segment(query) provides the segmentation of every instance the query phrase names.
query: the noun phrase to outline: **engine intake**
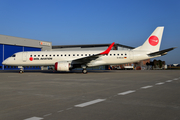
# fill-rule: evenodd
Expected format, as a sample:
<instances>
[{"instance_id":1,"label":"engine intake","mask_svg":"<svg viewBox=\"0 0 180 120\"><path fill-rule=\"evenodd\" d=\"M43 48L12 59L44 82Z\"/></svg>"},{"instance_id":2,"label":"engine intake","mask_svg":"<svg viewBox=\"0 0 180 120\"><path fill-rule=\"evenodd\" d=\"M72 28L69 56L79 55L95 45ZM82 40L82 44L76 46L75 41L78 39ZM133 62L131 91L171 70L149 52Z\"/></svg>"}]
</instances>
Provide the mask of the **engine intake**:
<instances>
[{"instance_id":1,"label":"engine intake","mask_svg":"<svg viewBox=\"0 0 180 120\"><path fill-rule=\"evenodd\" d=\"M62 61L60 62L56 62L55 65L55 70L58 71L70 71L71 65L71 63L67 61Z\"/></svg>"}]
</instances>

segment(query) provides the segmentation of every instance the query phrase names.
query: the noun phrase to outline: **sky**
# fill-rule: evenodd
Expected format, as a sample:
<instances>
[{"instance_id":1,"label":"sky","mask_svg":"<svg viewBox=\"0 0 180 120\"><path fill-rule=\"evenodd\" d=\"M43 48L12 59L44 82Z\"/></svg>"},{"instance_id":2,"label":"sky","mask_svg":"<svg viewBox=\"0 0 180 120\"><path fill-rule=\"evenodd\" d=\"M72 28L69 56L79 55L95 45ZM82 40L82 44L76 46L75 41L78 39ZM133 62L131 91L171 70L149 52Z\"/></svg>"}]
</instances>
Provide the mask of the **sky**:
<instances>
[{"instance_id":1,"label":"sky","mask_svg":"<svg viewBox=\"0 0 180 120\"><path fill-rule=\"evenodd\" d=\"M0 0L0 35L6 35L25 38L40 40L52 42L53 45L67 45L90 44L104 44L113 42L133 47L137 47L143 44L150 34L154 31L156 27L161 26L165 26L161 45L161 50L173 47L178 47L174 50L169 52L169 54L155 59L160 60L166 61L167 64L180 63L180 42L179 38L180 34L180 0Z\"/></svg>"}]
</instances>

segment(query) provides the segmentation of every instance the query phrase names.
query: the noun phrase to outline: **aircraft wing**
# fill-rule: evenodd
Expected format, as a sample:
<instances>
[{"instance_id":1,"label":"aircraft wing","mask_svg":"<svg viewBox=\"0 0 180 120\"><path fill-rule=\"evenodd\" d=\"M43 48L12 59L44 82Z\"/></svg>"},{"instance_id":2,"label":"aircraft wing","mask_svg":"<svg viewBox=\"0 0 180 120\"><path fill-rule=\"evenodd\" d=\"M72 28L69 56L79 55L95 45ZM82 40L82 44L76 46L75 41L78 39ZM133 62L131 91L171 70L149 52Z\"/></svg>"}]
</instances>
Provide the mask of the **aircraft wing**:
<instances>
[{"instance_id":1,"label":"aircraft wing","mask_svg":"<svg viewBox=\"0 0 180 120\"><path fill-rule=\"evenodd\" d=\"M161 55L162 56L167 54L167 52L168 52L176 48L177 47L172 47L174 48L171 48L163 50L156 52L155 52L148 54L150 57Z\"/></svg>"},{"instance_id":2,"label":"aircraft wing","mask_svg":"<svg viewBox=\"0 0 180 120\"><path fill-rule=\"evenodd\" d=\"M85 65L90 62L90 61L95 60L101 56L102 55L107 55L110 51L115 43L113 42L104 52L97 54L86 57L81 58L73 60L72 62L74 63L85 64Z\"/></svg>"}]
</instances>

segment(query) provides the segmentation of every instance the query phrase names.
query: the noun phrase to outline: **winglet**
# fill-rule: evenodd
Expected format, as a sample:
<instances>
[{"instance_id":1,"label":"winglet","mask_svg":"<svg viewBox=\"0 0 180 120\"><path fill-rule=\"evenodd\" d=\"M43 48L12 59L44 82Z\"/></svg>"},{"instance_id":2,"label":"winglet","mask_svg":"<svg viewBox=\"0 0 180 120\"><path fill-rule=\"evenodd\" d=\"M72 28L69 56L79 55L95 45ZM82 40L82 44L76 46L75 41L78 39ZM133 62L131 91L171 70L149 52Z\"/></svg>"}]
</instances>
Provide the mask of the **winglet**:
<instances>
[{"instance_id":1,"label":"winglet","mask_svg":"<svg viewBox=\"0 0 180 120\"><path fill-rule=\"evenodd\" d=\"M114 42L103 52L99 54L101 55L108 54L114 45L116 43Z\"/></svg>"}]
</instances>

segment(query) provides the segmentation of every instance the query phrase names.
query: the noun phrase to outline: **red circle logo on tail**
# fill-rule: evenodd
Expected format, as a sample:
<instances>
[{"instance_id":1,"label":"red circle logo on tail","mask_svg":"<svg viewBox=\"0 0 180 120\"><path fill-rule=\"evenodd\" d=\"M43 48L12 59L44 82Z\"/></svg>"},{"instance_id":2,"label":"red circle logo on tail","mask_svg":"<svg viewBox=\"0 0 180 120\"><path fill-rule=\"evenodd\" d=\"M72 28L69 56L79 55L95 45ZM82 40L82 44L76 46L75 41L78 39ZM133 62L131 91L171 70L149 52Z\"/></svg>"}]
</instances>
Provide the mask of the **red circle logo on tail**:
<instances>
[{"instance_id":1,"label":"red circle logo on tail","mask_svg":"<svg viewBox=\"0 0 180 120\"><path fill-rule=\"evenodd\" d=\"M32 61L33 61L33 57L30 57L29 60Z\"/></svg>"},{"instance_id":2,"label":"red circle logo on tail","mask_svg":"<svg viewBox=\"0 0 180 120\"><path fill-rule=\"evenodd\" d=\"M155 46L159 43L159 40L157 36L151 36L150 38L149 36L149 41L150 45Z\"/></svg>"}]
</instances>

